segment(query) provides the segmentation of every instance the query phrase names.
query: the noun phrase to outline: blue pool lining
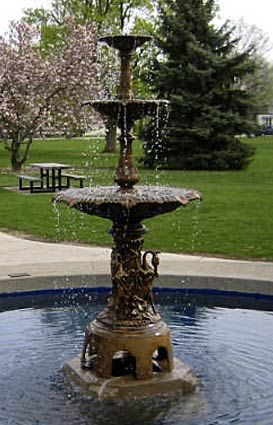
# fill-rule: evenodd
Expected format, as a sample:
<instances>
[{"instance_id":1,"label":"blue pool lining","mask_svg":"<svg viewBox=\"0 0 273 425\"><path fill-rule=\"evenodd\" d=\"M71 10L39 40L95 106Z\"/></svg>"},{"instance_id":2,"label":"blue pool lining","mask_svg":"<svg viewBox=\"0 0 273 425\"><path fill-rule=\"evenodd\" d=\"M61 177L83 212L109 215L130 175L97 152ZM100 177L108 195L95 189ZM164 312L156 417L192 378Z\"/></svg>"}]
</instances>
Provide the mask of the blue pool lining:
<instances>
[{"instance_id":1,"label":"blue pool lining","mask_svg":"<svg viewBox=\"0 0 273 425\"><path fill-rule=\"evenodd\" d=\"M256 292L248 292L229 290L210 289L198 288L180 288L158 287L153 288L155 294L167 293L190 294L218 295L223 296L247 297L263 299L268 299L273 300L273 295L269 294L265 294ZM70 288L48 289L25 291L8 292L4 293L0 293L0 299L10 297L19 297L40 295L63 294L61 295L72 294L91 294L97 293L102 294L111 292L111 288L104 286L99 286L97 287L84 287Z\"/></svg>"}]
</instances>

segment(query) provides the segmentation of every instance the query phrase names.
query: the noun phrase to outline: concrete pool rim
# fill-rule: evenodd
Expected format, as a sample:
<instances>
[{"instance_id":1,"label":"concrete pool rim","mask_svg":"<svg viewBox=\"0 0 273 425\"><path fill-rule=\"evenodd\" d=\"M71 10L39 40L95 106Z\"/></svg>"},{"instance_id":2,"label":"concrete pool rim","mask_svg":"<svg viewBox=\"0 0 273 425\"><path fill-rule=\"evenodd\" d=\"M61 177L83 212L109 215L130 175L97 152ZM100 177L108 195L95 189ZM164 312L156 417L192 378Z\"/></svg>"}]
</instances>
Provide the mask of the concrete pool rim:
<instances>
[{"instance_id":1,"label":"concrete pool rim","mask_svg":"<svg viewBox=\"0 0 273 425\"><path fill-rule=\"evenodd\" d=\"M210 276L202 276L176 275L167 274L159 276L154 286L155 293L171 292L195 294L228 295L232 296L237 295L242 295L260 298L269 297L273 299L273 282L263 280ZM109 275L103 274L94 274L94 275L40 276L18 276L0 280L0 298L21 296L35 294L40 295L54 293L69 293L92 292L109 293L111 290L111 280Z\"/></svg>"},{"instance_id":2,"label":"concrete pool rim","mask_svg":"<svg viewBox=\"0 0 273 425\"><path fill-rule=\"evenodd\" d=\"M8 294L16 295L38 291L79 291L81 287L91 291L97 288L105 288L108 292L111 287L110 267L111 247L85 246L67 243L41 242L11 235L0 231L0 297L4 297ZM164 252L160 255L159 278L154 281L154 287L160 290L172 290L184 292L199 292L247 294L258 297L267 296L273 296L273 262L228 259L198 255L177 254Z\"/></svg>"}]
</instances>

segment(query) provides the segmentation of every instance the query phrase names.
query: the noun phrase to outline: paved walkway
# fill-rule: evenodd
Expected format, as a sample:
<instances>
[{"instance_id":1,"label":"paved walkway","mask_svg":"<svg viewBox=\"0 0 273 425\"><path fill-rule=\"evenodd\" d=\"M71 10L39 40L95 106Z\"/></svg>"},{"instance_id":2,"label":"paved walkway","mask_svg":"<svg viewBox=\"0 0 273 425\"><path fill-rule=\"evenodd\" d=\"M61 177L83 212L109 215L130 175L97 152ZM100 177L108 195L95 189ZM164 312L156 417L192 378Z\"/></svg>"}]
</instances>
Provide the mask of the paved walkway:
<instances>
[{"instance_id":1,"label":"paved walkway","mask_svg":"<svg viewBox=\"0 0 273 425\"><path fill-rule=\"evenodd\" d=\"M32 276L58 276L81 275L110 275L110 254L111 250L107 248L82 246L69 244L49 243L28 240L20 238L1 232L0 233L0 288L1 286L1 280L14 279L25 274ZM218 258L198 256L162 253L160 264L160 275L202 276L246 279L273 282L273 263L266 262L226 260Z\"/></svg>"}]
</instances>

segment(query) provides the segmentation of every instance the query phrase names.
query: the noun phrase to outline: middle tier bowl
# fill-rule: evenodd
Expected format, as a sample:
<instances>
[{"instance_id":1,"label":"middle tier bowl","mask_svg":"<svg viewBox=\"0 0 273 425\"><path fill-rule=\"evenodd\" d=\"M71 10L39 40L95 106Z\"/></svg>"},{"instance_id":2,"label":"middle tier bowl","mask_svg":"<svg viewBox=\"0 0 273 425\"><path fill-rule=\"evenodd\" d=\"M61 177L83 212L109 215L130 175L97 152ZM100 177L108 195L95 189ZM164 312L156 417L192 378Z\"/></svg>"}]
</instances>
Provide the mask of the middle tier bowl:
<instances>
[{"instance_id":1,"label":"middle tier bowl","mask_svg":"<svg viewBox=\"0 0 273 425\"><path fill-rule=\"evenodd\" d=\"M180 206L186 205L188 202L201 199L200 193L194 190L181 188L154 186L136 186L132 189L128 190L119 188L116 186L107 186L105 187L89 187L80 189L74 188L59 192L55 197L55 202L63 202L74 208L91 215L96 215L117 222L124 221L131 224L139 223L144 219L148 218L175 210Z\"/></svg>"},{"instance_id":2,"label":"middle tier bowl","mask_svg":"<svg viewBox=\"0 0 273 425\"><path fill-rule=\"evenodd\" d=\"M163 107L167 111L169 102L165 100L158 100L154 99L150 100L140 99L129 99L124 100L118 99L111 100L105 99L107 100L88 100L83 103L83 106L91 105L97 112L99 112L102 116L116 120L118 126L123 128L126 122L131 125L133 123L137 120L144 118L146 116L157 116Z\"/></svg>"}]
</instances>

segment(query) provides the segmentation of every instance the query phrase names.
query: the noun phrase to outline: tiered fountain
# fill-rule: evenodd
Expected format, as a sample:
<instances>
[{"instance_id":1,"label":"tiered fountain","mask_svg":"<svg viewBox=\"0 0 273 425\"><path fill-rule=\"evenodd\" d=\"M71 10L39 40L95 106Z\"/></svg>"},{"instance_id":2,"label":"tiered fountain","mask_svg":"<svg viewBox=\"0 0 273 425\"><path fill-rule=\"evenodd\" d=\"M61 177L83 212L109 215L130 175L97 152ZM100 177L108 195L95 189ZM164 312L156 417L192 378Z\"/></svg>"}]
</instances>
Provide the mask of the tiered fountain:
<instances>
[{"instance_id":1,"label":"tiered fountain","mask_svg":"<svg viewBox=\"0 0 273 425\"><path fill-rule=\"evenodd\" d=\"M133 138L131 131L135 121L149 115L156 114L157 108L168 105L166 101L133 99L131 92L131 71L130 66L131 58L137 48L151 39L145 36L112 36L99 39L120 52L121 70L118 98L114 100L85 101L84 105L90 105L106 117L114 118L120 130L120 155L115 177L117 185L108 187L91 187L79 189L70 189L58 193L55 197L56 202L64 202L84 213L95 215L112 220L113 225L110 231L115 244L112 251L111 262L112 296L107 306L87 327L81 356L76 357L65 364L64 370L82 389L90 393L100 394L103 388L104 397L123 397L161 393L179 390L185 393L195 390L196 380L190 367L173 357L172 348L169 329L156 310L153 299L152 284L158 274L159 252L149 250L142 254L143 239L146 229L141 220L172 211L190 201L200 199L200 194L193 190L156 186L136 186L139 180L138 173L133 161L132 146Z\"/></svg>"}]
</instances>

